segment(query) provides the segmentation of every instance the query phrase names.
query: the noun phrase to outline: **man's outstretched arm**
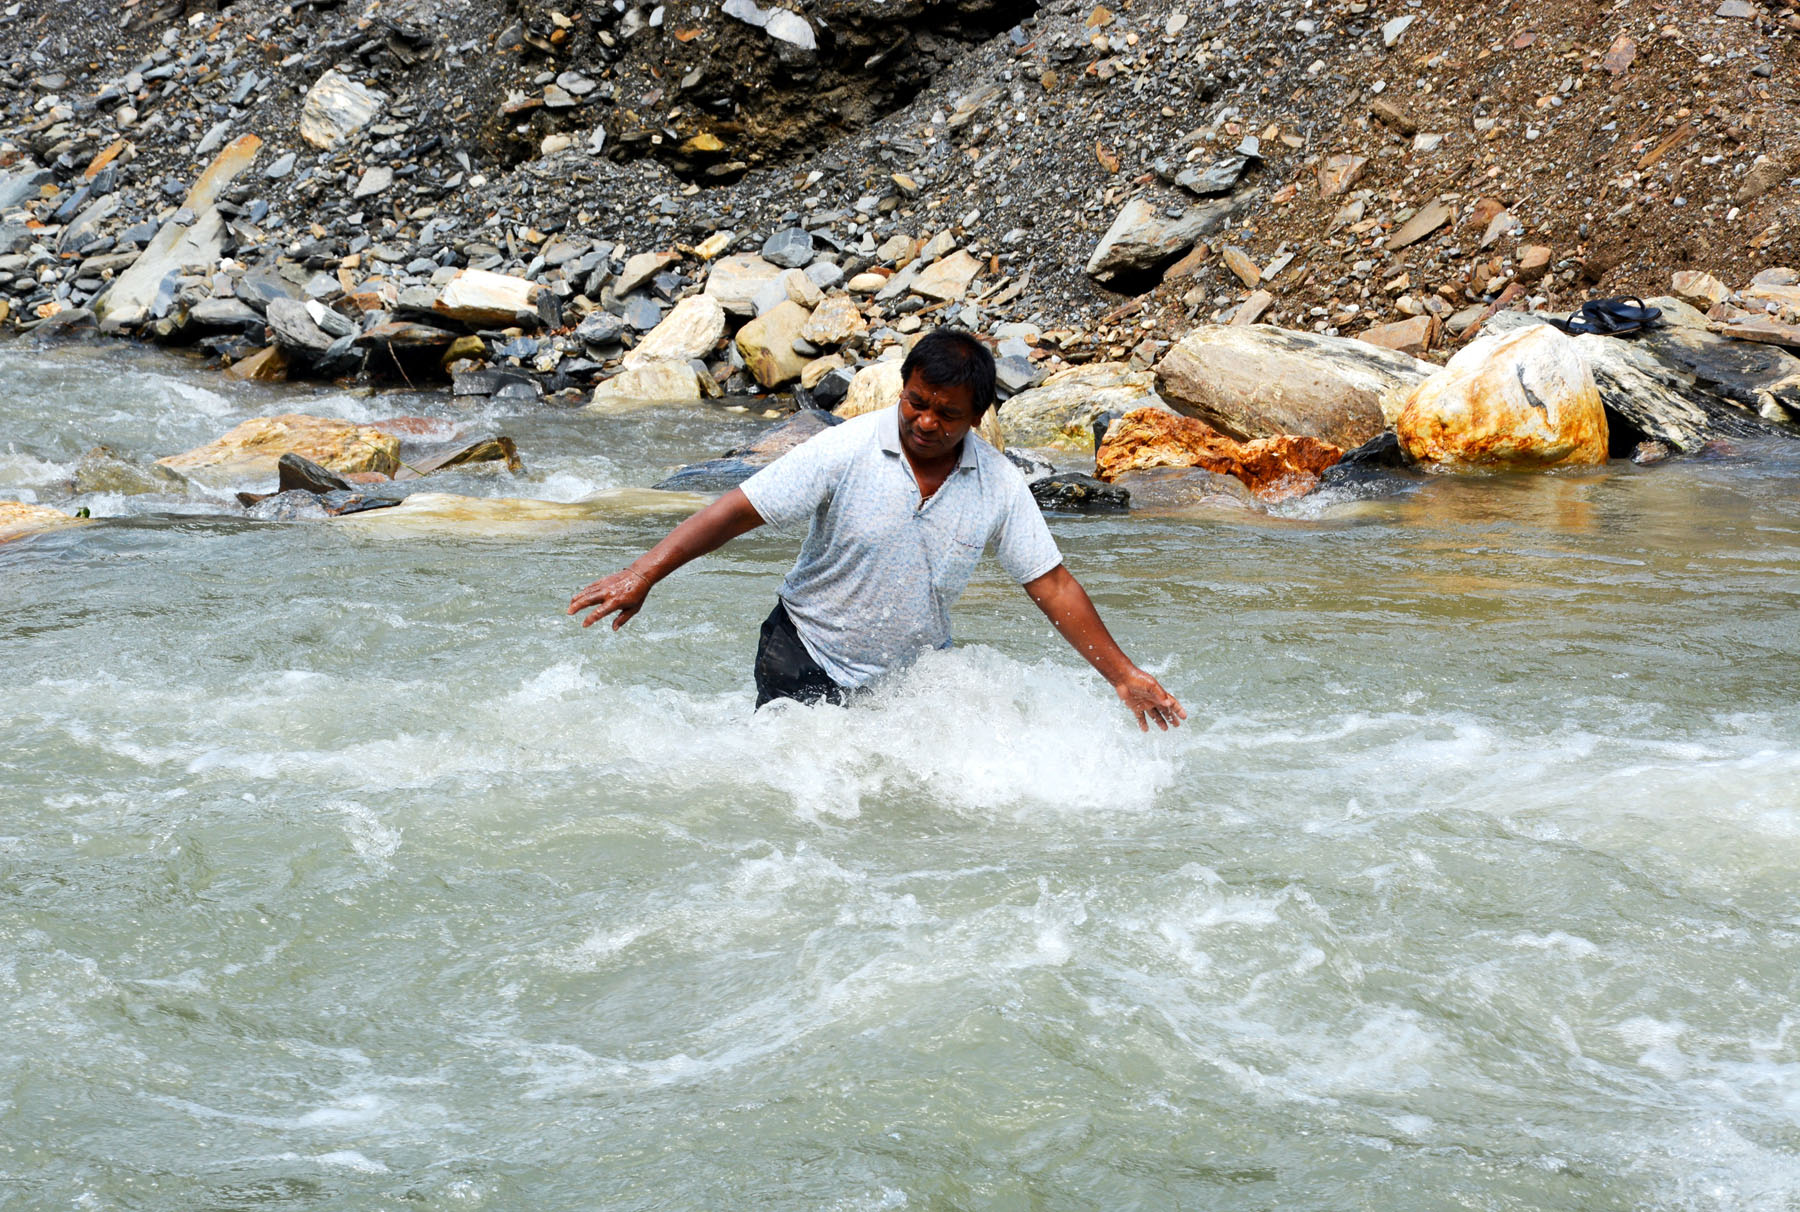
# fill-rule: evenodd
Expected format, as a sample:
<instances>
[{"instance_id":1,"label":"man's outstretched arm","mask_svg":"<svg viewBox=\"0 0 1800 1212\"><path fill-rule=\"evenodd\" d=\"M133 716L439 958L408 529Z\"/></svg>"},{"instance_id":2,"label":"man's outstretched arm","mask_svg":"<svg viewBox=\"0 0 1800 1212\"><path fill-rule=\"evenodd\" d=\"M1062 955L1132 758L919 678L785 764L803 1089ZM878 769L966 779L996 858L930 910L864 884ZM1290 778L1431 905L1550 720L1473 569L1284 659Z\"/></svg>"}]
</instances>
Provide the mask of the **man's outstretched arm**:
<instances>
[{"instance_id":1,"label":"man's outstretched arm","mask_svg":"<svg viewBox=\"0 0 1800 1212\"><path fill-rule=\"evenodd\" d=\"M1162 730L1178 726L1187 714L1172 694L1165 690L1155 678L1137 667L1114 641L1082 586L1062 565L1022 587L1066 641L1110 683L1121 700L1133 712L1142 730L1147 731L1151 720Z\"/></svg>"},{"instance_id":2,"label":"man's outstretched arm","mask_svg":"<svg viewBox=\"0 0 1800 1212\"><path fill-rule=\"evenodd\" d=\"M566 613L572 615L594 606L593 611L581 622L584 628L617 611L612 627L616 631L640 610L651 587L684 564L763 524L763 520L741 489L734 489L682 522L647 553L622 570L589 584L572 598Z\"/></svg>"}]
</instances>

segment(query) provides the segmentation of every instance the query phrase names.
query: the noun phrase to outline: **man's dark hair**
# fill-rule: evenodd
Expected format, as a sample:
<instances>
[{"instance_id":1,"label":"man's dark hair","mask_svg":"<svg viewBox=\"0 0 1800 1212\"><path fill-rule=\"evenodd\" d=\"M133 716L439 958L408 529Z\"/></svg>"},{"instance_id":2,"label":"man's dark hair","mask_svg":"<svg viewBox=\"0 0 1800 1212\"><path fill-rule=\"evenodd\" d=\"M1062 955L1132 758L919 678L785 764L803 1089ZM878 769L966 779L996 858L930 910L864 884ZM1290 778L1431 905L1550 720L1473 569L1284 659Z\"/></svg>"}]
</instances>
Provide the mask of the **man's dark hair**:
<instances>
[{"instance_id":1,"label":"man's dark hair","mask_svg":"<svg viewBox=\"0 0 1800 1212\"><path fill-rule=\"evenodd\" d=\"M996 371L993 356L983 343L966 330L938 327L918 340L901 365L902 382L908 382L916 371L924 381L938 388L969 387L974 417L979 418L994 402L996 394Z\"/></svg>"}]
</instances>

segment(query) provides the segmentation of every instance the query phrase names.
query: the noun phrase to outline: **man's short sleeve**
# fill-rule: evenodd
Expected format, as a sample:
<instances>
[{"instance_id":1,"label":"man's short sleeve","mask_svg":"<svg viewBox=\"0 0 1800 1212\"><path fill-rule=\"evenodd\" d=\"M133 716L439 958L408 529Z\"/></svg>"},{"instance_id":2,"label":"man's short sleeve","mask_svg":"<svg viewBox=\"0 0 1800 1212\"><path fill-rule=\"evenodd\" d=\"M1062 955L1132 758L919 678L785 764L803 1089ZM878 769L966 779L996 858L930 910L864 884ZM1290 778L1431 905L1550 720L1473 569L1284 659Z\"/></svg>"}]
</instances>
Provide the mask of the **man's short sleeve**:
<instances>
[{"instance_id":1,"label":"man's short sleeve","mask_svg":"<svg viewBox=\"0 0 1800 1212\"><path fill-rule=\"evenodd\" d=\"M778 531L790 531L808 524L820 505L825 502L840 478L854 449L844 442L841 426L826 431L803 443L753 475L741 485L741 489L764 522Z\"/></svg>"},{"instance_id":2,"label":"man's short sleeve","mask_svg":"<svg viewBox=\"0 0 1800 1212\"><path fill-rule=\"evenodd\" d=\"M1005 505L994 536L994 552L997 562L1018 584L1025 585L1054 570L1063 560L1038 506L1022 475L1008 466L1007 486L1004 492Z\"/></svg>"}]
</instances>

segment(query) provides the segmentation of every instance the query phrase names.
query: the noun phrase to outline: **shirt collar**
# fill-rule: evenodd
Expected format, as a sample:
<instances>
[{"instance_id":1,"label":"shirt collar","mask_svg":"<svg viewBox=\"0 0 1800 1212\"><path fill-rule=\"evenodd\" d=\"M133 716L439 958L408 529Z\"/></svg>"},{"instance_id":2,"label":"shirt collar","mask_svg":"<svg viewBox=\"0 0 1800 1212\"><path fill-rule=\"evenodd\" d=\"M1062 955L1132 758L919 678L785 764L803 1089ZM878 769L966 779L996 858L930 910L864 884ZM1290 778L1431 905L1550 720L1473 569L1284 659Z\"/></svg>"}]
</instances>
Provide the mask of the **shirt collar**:
<instances>
[{"instance_id":1,"label":"shirt collar","mask_svg":"<svg viewBox=\"0 0 1800 1212\"><path fill-rule=\"evenodd\" d=\"M899 410L897 403L886 410L886 416L877 429L878 439L881 449L886 453L898 456L903 454L899 434ZM962 444L956 470L972 469L978 465L979 456L974 442L983 440L972 425Z\"/></svg>"}]
</instances>

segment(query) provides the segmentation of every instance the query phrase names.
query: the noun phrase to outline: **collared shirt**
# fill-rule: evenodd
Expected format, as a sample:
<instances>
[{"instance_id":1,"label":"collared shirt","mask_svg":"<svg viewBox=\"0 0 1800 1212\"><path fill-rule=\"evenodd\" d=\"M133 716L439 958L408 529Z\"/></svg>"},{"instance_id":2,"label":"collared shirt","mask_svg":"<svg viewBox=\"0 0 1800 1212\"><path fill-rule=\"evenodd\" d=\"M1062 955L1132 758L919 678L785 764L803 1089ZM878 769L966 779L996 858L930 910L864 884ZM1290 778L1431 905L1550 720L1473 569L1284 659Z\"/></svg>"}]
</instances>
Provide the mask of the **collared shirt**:
<instances>
[{"instance_id":1,"label":"collared shirt","mask_svg":"<svg viewBox=\"0 0 1800 1212\"><path fill-rule=\"evenodd\" d=\"M949 607L960 597L984 549L992 545L1001 567L1021 585L1054 570L1063 561L1020 470L972 430L964 439L958 463L932 497L922 501L913 471L900 445L898 406L848 420L815 436L751 477L741 487L759 515L779 532L809 526L797 563L779 593L807 650L837 683L854 688L914 659L923 650L950 646Z\"/></svg>"}]
</instances>

